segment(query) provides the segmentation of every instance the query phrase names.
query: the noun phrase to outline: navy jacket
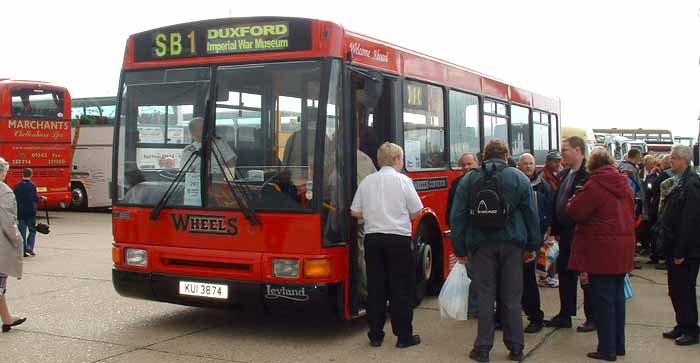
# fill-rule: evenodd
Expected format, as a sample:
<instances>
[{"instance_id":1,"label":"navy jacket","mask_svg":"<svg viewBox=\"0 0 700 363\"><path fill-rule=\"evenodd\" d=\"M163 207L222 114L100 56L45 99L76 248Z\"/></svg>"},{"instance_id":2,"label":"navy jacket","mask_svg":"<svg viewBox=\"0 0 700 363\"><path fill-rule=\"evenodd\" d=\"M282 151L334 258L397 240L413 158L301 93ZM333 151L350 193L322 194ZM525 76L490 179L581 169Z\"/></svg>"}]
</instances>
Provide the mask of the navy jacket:
<instances>
[{"instance_id":1,"label":"navy jacket","mask_svg":"<svg viewBox=\"0 0 700 363\"><path fill-rule=\"evenodd\" d=\"M24 179L14 187L14 192L16 196L18 213L17 218L21 220L24 219L35 218L37 213L37 204L41 199L37 192L36 185L30 180Z\"/></svg>"}]
</instances>

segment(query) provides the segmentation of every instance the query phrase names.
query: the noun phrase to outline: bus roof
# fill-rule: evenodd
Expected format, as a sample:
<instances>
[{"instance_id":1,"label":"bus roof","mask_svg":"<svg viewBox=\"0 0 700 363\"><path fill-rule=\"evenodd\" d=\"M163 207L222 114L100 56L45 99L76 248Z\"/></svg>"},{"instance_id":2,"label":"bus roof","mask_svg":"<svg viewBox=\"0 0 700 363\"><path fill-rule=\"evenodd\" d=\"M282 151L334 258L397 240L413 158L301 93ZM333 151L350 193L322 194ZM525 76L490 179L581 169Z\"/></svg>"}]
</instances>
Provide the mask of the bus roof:
<instances>
[{"instance_id":1,"label":"bus roof","mask_svg":"<svg viewBox=\"0 0 700 363\"><path fill-rule=\"evenodd\" d=\"M172 25L131 35L127 41L123 69L161 68L165 66L190 66L207 64L242 63L295 59L333 57L344 59L354 65L370 68L410 78L436 83L460 90L515 103L550 112L559 113L560 107L559 101L508 84L497 79L458 65L344 29L341 24L315 19L275 17L255 17L251 18L229 18L208 20ZM238 44L243 44L246 49L241 49ZM253 37L252 32L262 34ZM275 36L266 37L269 33Z\"/></svg>"},{"instance_id":2,"label":"bus roof","mask_svg":"<svg viewBox=\"0 0 700 363\"><path fill-rule=\"evenodd\" d=\"M65 93L68 90L64 87L52 84L49 82L40 81L24 80L0 79L0 92L11 87L24 87L33 88L46 89L63 90Z\"/></svg>"}]
</instances>

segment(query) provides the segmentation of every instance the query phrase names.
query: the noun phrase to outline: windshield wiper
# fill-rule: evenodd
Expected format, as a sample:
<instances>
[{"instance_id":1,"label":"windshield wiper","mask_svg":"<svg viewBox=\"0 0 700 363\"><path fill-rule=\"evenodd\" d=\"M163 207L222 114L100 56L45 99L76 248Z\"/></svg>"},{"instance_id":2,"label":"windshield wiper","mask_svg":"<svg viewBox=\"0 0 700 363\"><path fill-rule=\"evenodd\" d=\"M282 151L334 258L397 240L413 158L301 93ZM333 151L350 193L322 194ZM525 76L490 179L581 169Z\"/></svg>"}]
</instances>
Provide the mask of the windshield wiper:
<instances>
[{"instance_id":1,"label":"windshield wiper","mask_svg":"<svg viewBox=\"0 0 700 363\"><path fill-rule=\"evenodd\" d=\"M228 167L224 169L225 162L223 159L223 154L219 146L214 140L213 134L209 136L208 141L212 146L212 154L223 175L224 180L235 199L238 205L241 209L244 215L251 225L260 225L262 223L253 207L250 206L250 198L249 189L238 181L229 179Z\"/></svg>"},{"instance_id":2,"label":"windshield wiper","mask_svg":"<svg viewBox=\"0 0 700 363\"><path fill-rule=\"evenodd\" d=\"M194 163L197 158L200 157L201 149L199 150L194 150L185 162L175 178L170 184L168 188L152 211L150 215L150 220L157 220L159 216L174 192L178 183L182 182L182 180L185 176L186 173Z\"/></svg>"}]
</instances>

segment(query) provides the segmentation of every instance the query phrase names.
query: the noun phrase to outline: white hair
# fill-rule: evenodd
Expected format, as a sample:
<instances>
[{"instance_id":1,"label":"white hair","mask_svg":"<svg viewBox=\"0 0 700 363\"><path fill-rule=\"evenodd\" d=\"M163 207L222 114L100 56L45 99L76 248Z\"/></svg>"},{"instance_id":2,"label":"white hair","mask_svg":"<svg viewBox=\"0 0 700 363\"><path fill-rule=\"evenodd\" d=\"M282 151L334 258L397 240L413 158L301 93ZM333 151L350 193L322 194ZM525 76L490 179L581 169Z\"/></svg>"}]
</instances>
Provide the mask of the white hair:
<instances>
[{"instance_id":1,"label":"white hair","mask_svg":"<svg viewBox=\"0 0 700 363\"><path fill-rule=\"evenodd\" d=\"M525 153L521 155L520 156L518 159L518 163L522 162L526 157L529 157L535 160L534 156L532 154L528 153Z\"/></svg>"},{"instance_id":2,"label":"white hair","mask_svg":"<svg viewBox=\"0 0 700 363\"><path fill-rule=\"evenodd\" d=\"M0 157L0 172L7 172L9 169L9 164L4 158Z\"/></svg>"},{"instance_id":3,"label":"white hair","mask_svg":"<svg viewBox=\"0 0 700 363\"><path fill-rule=\"evenodd\" d=\"M676 151L679 156L683 158L690 164L692 163L693 156L692 155L692 149L689 147L685 145L674 145L672 148L672 152Z\"/></svg>"}]
</instances>

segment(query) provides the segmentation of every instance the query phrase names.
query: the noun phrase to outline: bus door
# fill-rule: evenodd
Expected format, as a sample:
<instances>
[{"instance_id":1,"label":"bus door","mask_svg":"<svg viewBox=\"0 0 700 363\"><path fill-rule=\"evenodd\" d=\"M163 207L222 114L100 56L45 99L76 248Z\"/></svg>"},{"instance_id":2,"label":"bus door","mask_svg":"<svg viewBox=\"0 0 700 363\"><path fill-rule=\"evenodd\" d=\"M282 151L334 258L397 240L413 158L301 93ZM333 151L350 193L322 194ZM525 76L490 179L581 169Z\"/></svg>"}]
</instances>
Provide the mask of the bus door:
<instances>
[{"instance_id":1,"label":"bus door","mask_svg":"<svg viewBox=\"0 0 700 363\"><path fill-rule=\"evenodd\" d=\"M374 71L353 68L349 71L351 125L353 125L355 154L354 184L352 188L353 194L360 182L368 175L378 170L377 151L381 144L392 139L395 112L392 111L395 104L394 95L398 84L396 79ZM366 268L364 260L364 227L353 219L354 229L356 238L351 245L350 256L352 262L350 266L350 309L352 315L357 315L366 305L367 290L366 279Z\"/></svg>"}]
</instances>

